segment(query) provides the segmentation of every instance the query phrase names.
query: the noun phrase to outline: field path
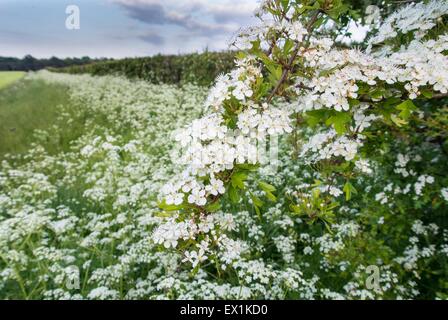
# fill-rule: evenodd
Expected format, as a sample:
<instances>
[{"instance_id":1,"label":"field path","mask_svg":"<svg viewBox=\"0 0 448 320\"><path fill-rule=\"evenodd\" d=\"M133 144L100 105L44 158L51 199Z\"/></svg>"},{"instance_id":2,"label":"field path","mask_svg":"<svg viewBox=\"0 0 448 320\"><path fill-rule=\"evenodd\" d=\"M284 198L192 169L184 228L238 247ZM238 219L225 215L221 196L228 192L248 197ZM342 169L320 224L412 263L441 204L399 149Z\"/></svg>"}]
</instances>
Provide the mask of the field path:
<instances>
[{"instance_id":1,"label":"field path","mask_svg":"<svg viewBox=\"0 0 448 320\"><path fill-rule=\"evenodd\" d=\"M19 72L11 71L13 72L5 71L0 71L0 89L4 88L4 87L8 86L18 80L25 76L25 72Z\"/></svg>"}]
</instances>

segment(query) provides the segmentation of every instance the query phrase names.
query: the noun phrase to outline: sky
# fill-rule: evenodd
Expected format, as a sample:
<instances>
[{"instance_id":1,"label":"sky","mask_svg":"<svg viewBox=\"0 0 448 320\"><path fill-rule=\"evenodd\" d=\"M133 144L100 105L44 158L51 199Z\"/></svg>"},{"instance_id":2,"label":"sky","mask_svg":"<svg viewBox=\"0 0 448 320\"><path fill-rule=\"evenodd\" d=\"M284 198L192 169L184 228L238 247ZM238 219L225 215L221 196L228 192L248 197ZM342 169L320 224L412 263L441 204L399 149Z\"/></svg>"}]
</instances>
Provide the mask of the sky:
<instances>
[{"instance_id":1,"label":"sky","mask_svg":"<svg viewBox=\"0 0 448 320\"><path fill-rule=\"evenodd\" d=\"M229 41L239 28L253 24L256 20L253 14L259 0L0 0L0 56L8 56L21 57L30 54L38 58L59 57L80 57L84 56L121 58L125 57L148 56L160 53L165 54L174 54L194 52L201 52L207 49L214 51L227 49ZM67 7L74 5L79 8L79 29L67 29L66 21L71 15L66 13Z\"/></svg>"},{"instance_id":2,"label":"sky","mask_svg":"<svg viewBox=\"0 0 448 320\"><path fill-rule=\"evenodd\" d=\"M253 13L258 0L81 0L0 0L0 56L12 56L21 57L28 54L41 58L54 56L63 57L85 56L98 57L112 57L117 58L153 55L159 53L172 54L211 50L220 50L228 48L228 41L239 28L254 23ZM70 30L66 28L66 21L69 16L65 9L70 5L75 5L79 8L80 26L78 30Z\"/></svg>"}]
</instances>

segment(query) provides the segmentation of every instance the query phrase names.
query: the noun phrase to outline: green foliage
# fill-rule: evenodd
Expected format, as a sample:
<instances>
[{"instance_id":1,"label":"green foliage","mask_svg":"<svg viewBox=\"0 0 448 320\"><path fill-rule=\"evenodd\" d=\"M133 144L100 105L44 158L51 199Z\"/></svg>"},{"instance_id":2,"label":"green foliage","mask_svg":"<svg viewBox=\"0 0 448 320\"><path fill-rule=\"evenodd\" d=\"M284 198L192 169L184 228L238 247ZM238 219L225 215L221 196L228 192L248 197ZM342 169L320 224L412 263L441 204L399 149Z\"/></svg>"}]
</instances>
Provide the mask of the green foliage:
<instances>
[{"instance_id":1,"label":"green foliage","mask_svg":"<svg viewBox=\"0 0 448 320\"><path fill-rule=\"evenodd\" d=\"M259 182L259 186L264 192L266 196L270 201L275 202L277 201L277 199L275 195L272 193L276 191L276 188L273 186L265 182Z\"/></svg>"},{"instance_id":2,"label":"green foliage","mask_svg":"<svg viewBox=\"0 0 448 320\"><path fill-rule=\"evenodd\" d=\"M152 57L134 58L93 63L80 66L72 66L67 68L57 69L51 69L51 71L68 73L73 74L81 74L86 73L94 75L122 75L132 79L137 78L142 79L157 84L161 83L172 84L177 84L194 83L205 86L211 85L219 74L229 72L234 66L234 52L206 52L201 54L196 53L185 55L157 55Z\"/></svg>"},{"instance_id":3,"label":"green foliage","mask_svg":"<svg viewBox=\"0 0 448 320\"><path fill-rule=\"evenodd\" d=\"M56 57L52 57L48 59L37 59L30 55L27 55L21 59L13 57L0 57L0 71L35 71L40 70L46 68L61 68L70 66L81 65L99 61L109 60L107 59L92 59L88 57L76 58L70 58L60 59Z\"/></svg>"},{"instance_id":4,"label":"green foliage","mask_svg":"<svg viewBox=\"0 0 448 320\"><path fill-rule=\"evenodd\" d=\"M343 190L346 196L346 200L349 201L352 197L352 195L357 193L357 191L353 185L348 181L344 184Z\"/></svg>"},{"instance_id":5,"label":"green foliage","mask_svg":"<svg viewBox=\"0 0 448 320\"><path fill-rule=\"evenodd\" d=\"M350 123L352 120L350 113L346 112L339 112L335 111L334 114L327 119L326 123L328 126L333 125L334 128L339 135L345 134L347 130L346 125Z\"/></svg>"}]
</instances>

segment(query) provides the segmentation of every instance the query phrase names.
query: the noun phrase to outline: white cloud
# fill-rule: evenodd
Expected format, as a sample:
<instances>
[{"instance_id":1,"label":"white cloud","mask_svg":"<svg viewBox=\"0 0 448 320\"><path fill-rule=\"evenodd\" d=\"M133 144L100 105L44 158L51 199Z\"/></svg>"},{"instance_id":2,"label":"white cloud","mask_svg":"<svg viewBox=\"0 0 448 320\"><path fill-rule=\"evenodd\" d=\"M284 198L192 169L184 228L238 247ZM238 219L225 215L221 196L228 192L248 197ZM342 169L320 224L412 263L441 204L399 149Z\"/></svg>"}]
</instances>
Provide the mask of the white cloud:
<instances>
[{"instance_id":1,"label":"white cloud","mask_svg":"<svg viewBox=\"0 0 448 320\"><path fill-rule=\"evenodd\" d=\"M228 34L237 30L242 23L250 21L256 6L256 0L228 1L220 1L192 0L186 1L162 0L111 0L115 3L124 8L130 17L146 24L155 25L174 25L185 29L194 34L208 37L212 37L217 34Z\"/></svg>"}]
</instances>

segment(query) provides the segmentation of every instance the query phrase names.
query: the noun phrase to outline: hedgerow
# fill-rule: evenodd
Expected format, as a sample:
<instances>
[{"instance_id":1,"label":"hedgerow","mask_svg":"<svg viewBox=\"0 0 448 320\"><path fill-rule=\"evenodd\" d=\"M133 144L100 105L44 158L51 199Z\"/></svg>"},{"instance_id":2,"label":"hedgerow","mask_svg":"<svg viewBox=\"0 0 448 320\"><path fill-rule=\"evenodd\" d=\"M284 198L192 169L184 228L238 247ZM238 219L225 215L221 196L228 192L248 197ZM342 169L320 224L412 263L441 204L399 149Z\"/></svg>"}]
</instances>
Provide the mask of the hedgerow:
<instances>
[{"instance_id":1,"label":"hedgerow","mask_svg":"<svg viewBox=\"0 0 448 320\"><path fill-rule=\"evenodd\" d=\"M201 54L173 55L157 55L152 57L138 58L130 58L118 60L99 62L78 66L72 66L64 68L49 68L50 71L74 74L111 75L125 76L131 79L142 79L155 84L163 83L170 84L178 84L195 83L202 86L210 86L216 77L221 73L230 71L234 66L234 52L206 52Z\"/></svg>"}]
</instances>

